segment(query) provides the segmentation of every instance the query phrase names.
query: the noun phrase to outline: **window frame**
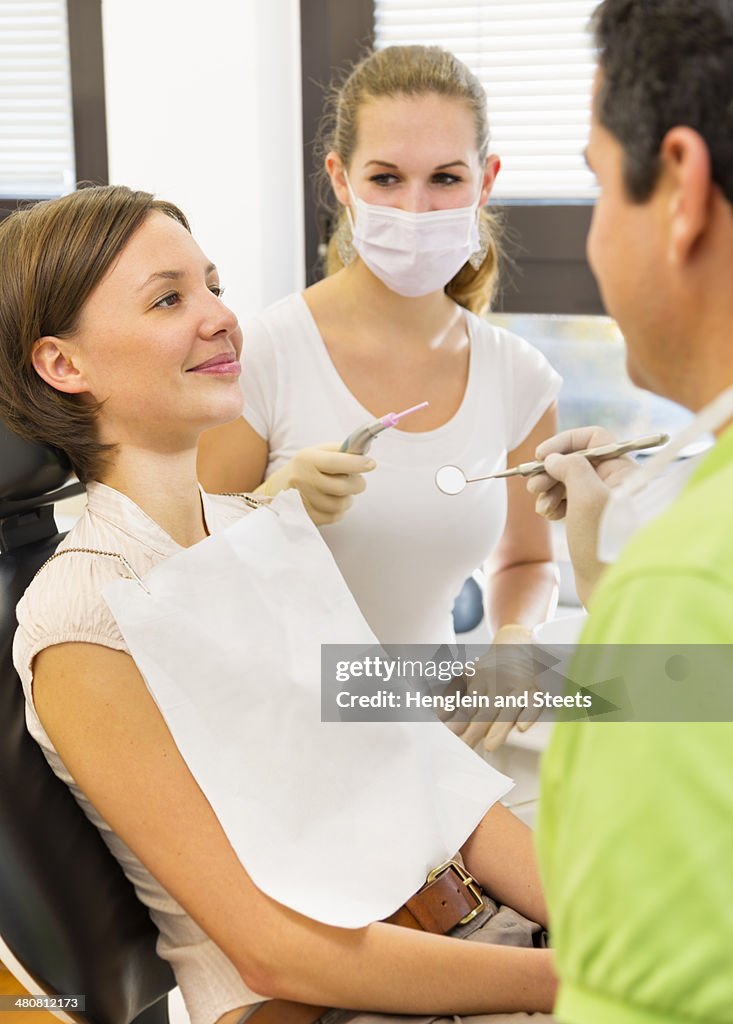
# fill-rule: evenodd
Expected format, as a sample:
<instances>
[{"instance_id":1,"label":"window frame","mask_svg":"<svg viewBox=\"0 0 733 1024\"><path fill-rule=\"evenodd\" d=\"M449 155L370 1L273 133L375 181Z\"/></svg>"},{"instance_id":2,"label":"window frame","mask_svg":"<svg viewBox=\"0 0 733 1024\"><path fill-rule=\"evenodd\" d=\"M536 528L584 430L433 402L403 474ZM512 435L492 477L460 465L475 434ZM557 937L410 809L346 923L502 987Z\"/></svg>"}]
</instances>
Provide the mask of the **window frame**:
<instances>
[{"instance_id":1,"label":"window frame","mask_svg":"<svg viewBox=\"0 0 733 1024\"><path fill-rule=\"evenodd\" d=\"M374 45L374 2L370 0L300 0L303 158L306 284L311 285L323 276L321 254L328 236L330 218L318 204L316 194L316 177L320 169L316 161L316 142L328 87L336 74L347 69L358 60Z\"/></svg>"},{"instance_id":2,"label":"window frame","mask_svg":"<svg viewBox=\"0 0 733 1024\"><path fill-rule=\"evenodd\" d=\"M104 79L102 17L101 0L66 0L68 28L76 182L91 182L98 185L108 185L108 163ZM0 199L0 220L19 205L25 206L41 200L2 195Z\"/></svg>"},{"instance_id":3,"label":"window frame","mask_svg":"<svg viewBox=\"0 0 733 1024\"><path fill-rule=\"evenodd\" d=\"M604 313L601 297L585 255L585 242L594 206L592 201L561 203L496 202L492 207L501 213L506 232L504 248L507 254L501 291L496 304L496 312L515 313L600 315ZM318 248L324 243L329 219L318 207L314 186L315 165L313 144L325 97L324 89L337 71L358 60L374 42L374 0L300 0L304 158L303 162L307 285L323 277Z\"/></svg>"}]
</instances>

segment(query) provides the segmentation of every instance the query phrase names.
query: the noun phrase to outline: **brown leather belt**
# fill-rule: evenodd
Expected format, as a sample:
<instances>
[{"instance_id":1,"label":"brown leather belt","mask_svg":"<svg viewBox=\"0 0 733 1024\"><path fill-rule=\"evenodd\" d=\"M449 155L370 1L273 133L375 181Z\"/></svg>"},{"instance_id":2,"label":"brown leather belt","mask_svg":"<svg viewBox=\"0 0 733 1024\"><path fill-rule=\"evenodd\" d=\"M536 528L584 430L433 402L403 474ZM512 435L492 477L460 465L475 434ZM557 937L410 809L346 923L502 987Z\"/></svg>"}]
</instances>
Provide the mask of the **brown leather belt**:
<instances>
[{"instance_id":1,"label":"brown leather belt","mask_svg":"<svg viewBox=\"0 0 733 1024\"><path fill-rule=\"evenodd\" d=\"M451 860L430 872L425 885L385 922L405 927L409 927L437 934L446 934L459 924L465 924L477 915L484 907L483 893L481 887L459 862ZM274 999L263 1003L245 1018L247 1024L313 1024L326 1012L327 1008L278 999Z\"/></svg>"}]
</instances>

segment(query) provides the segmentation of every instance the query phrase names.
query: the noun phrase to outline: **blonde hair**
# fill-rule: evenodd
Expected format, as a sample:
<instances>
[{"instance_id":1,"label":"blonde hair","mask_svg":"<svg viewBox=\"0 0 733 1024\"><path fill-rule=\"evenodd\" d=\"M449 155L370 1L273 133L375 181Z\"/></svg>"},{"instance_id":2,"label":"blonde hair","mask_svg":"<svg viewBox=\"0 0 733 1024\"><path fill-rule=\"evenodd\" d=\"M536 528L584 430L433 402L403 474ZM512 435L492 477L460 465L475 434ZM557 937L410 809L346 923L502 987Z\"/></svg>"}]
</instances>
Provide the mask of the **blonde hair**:
<instances>
[{"instance_id":1,"label":"blonde hair","mask_svg":"<svg viewBox=\"0 0 733 1024\"><path fill-rule=\"evenodd\" d=\"M485 92L478 78L453 54L437 46L391 46L371 54L356 64L343 83L332 89L321 125L319 149L321 157L332 150L338 153L345 167L350 163L357 141L357 121L360 108L371 99L403 95L414 96L434 93L464 102L473 115L476 135L476 147L482 167L488 154L490 139ZM478 270L466 263L445 287L445 292L459 304L480 315L488 308L498 285L501 226L496 215L483 207L480 212L482 238L488 236L488 250ZM342 208L338 211L326 255L326 273L330 275L343 267L334 238L346 211ZM321 175L320 194L335 213L327 176L324 170Z\"/></svg>"}]
</instances>

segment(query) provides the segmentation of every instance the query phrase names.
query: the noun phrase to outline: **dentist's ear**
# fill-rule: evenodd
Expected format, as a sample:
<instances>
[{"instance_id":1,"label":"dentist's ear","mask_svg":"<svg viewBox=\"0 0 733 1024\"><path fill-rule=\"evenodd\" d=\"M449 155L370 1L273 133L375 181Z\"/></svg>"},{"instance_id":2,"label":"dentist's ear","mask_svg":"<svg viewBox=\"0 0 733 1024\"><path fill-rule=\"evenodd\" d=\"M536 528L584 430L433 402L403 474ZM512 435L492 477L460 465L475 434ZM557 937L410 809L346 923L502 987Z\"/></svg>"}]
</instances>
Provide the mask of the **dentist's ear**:
<instances>
[{"instance_id":1,"label":"dentist's ear","mask_svg":"<svg viewBox=\"0 0 733 1024\"><path fill-rule=\"evenodd\" d=\"M334 151L330 151L325 158L325 167L331 181L332 187L338 201L345 206L349 205L350 200L346 178L346 170L339 154Z\"/></svg>"},{"instance_id":2,"label":"dentist's ear","mask_svg":"<svg viewBox=\"0 0 733 1024\"><path fill-rule=\"evenodd\" d=\"M52 336L44 336L36 341L33 347L31 358L36 373L47 383L56 390L70 394L75 394L87 392L89 388L80 370L75 366L71 348L60 339Z\"/></svg>"},{"instance_id":3,"label":"dentist's ear","mask_svg":"<svg viewBox=\"0 0 733 1024\"><path fill-rule=\"evenodd\" d=\"M699 133L690 127L679 126L670 130L663 140L660 149L660 157L669 188L669 227L668 256L673 264L682 265L688 258L708 225L714 186L711 175L711 161L708 147Z\"/></svg>"}]
</instances>

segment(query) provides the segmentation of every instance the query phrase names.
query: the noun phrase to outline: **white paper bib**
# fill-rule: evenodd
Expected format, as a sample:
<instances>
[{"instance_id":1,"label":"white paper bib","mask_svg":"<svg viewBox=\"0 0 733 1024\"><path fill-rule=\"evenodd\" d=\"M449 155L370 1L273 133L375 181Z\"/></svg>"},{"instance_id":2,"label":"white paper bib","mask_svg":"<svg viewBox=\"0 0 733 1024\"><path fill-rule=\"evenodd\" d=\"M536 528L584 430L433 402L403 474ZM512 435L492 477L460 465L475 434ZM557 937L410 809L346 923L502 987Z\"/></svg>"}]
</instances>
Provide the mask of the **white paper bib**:
<instances>
[{"instance_id":1,"label":"white paper bib","mask_svg":"<svg viewBox=\"0 0 733 1024\"><path fill-rule=\"evenodd\" d=\"M156 566L140 583L122 578L104 587L105 598L182 755L215 812L241 862L257 886L274 899L311 918L336 926L360 927L391 914L422 885L429 870L454 855L489 808L513 786L511 780L492 769L440 723L321 723L320 643L377 644L324 543L305 511L297 491L288 491L232 526Z\"/></svg>"}]
</instances>

